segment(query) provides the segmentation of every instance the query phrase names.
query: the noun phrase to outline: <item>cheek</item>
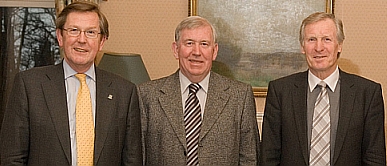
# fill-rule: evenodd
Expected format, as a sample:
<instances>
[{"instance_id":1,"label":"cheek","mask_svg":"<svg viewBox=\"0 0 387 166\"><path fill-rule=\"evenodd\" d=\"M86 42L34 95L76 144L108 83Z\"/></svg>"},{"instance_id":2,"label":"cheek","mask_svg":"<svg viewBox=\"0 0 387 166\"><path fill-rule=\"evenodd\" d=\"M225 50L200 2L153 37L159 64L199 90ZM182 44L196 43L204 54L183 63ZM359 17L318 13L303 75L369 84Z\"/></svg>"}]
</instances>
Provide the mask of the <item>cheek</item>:
<instances>
[{"instance_id":1,"label":"cheek","mask_svg":"<svg viewBox=\"0 0 387 166\"><path fill-rule=\"evenodd\" d=\"M338 58L337 59L337 54L333 55L332 56L331 61L334 62L336 62Z\"/></svg>"},{"instance_id":2,"label":"cheek","mask_svg":"<svg viewBox=\"0 0 387 166\"><path fill-rule=\"evenodd\" d=\"M304 47L300 47L300 50L302 54L305 54L306 52Z\"/></svg>"},{"instance_id":3,"label":"cheek","mask_svg":"<svg viewBox=\"0 0 387 166\"><path fill-rule=\"evenodd\" d=\"M312 59L310 56L306 56L307 63L311 63Z\"/></svg>"},{"instance_id":4,"label":"cheek","mask_svg":"<svg viewBox=\"0 0 387 166\"><path fill-rule=\"evenodd\" d=\"M312 55L306 55L306 60L309 65L310 66L314 64L315 62L316 64L316 62Z\"/></svg>"},{"instance_id":5,"label":"cheek","mask_svg":"<svg viewBox=\"0 0 387 166\"><path fill-rule=\"evenodd\" d=\"M78 39L76 38L62 38L62 40L63 46L68 47L72 45L77 42Z\"/></svg>"},{"instance_id":6,"label":"cheek","mask_svg":"<svg viewBox=\"0 0 387 166\"><path fill-rule=\"evenodd\" d=\"M188 49L180 49L179 52L178 56L180 57L178 58L184 58L185 59L189 57L191 53L192 52Z\"/></svg>"},{"instance_id":7,"label":"cheek","mask_svg":"<svg viewBox=\"0 0 387 166\"><path fill-rule=\"evenodd\" d=\"M306 45L303 47L303 51L306 53L310 53L314 51L314 46L310 45Z\"/></svg>"}]
</instances>

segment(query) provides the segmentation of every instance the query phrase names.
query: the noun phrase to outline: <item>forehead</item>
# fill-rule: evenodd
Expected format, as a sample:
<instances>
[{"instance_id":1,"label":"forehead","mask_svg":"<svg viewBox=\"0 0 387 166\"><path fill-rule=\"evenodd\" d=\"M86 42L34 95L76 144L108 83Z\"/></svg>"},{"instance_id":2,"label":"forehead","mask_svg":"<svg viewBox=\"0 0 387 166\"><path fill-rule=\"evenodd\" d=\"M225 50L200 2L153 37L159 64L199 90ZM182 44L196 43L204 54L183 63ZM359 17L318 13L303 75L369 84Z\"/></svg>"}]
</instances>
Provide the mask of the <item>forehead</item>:
<instances>
[{"instance_id":1,"label":"forehead","mask_svg":"<svg viewBox=\"0 0 387 166\"><path fill-rule=\"evenodd\" d=\"M189 40L195 40L202 41L200 40L212 41L213 36L212 31L210 26L198 26L200 27L190 28L186 28L181 31L181 37L182 41Z\"/></svg>"},{"instance_id":2,"label":"forehead","mask_svg":"<svg viewBox=\"0 0 387 166\"><path fill-rule=\"evenodd\" d=\"M322 20L309 24L305 26L305 35L325 35L336 35L336 27L334 23L331 19L326 19Z\"/></svg>"},{"instance_id":3,"label":"forehead","mask_svg":"<svg viewBox=\"0 0 387 166\"><path fill-rule=\"evenodd\" d=\"M99 21L98 14L94 12L72 12L68 14L65 25L72 26L93 27L98 27L99 25Z\"/></svg>"}]
</instances>

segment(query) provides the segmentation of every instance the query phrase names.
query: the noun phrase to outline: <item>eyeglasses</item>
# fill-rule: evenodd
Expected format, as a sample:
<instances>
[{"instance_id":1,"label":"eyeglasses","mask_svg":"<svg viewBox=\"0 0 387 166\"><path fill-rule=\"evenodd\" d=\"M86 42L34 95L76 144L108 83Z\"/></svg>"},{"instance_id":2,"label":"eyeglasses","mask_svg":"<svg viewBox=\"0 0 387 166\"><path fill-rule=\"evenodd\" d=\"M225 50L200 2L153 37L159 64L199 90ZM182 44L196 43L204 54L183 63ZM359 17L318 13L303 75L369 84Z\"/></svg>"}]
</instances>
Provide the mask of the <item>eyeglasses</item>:
<instances>
[{"instance_id":1,"label":"eyeglasses","mask_svg":"<svg viewBox=\"0 0 387 166\"><path fill-rule=\"evenodd\" d=\"M65 29L62 29L68 32L67 33L68 35L74 37L78 37L82 31L83 32L84 32L86 37L90 39L94 39L97 38L98 34L102 34L100 33L96 30L87 30L83 31L79 29L75 28L69 28Z\"/></svg>"}]
</instances>

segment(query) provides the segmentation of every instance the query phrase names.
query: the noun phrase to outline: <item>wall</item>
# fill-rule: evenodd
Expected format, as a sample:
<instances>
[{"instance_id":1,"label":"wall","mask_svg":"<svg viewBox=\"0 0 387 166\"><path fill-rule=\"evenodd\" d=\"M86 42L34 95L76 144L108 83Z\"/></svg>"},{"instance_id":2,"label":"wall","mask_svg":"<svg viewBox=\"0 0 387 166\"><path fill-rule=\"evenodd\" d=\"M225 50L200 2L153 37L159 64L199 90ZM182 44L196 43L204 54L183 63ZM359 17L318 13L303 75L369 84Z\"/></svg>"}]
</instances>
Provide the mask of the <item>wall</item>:
<instances>
[{"instance_id":1,"label":"wall","mask_svg":"<svg viewBox=\"0 0 387 166\"><path fill-rule=\"evenodd\" d=\"M177 69L178 65L172 54L171 45L173 38L174 28L181 20L187 16L188 8L188 1L176 0L161 1L153 0L133 1L135 0L110 0L102 2L101 7L106 14L110 22L111 32L111 36L105 47L106 50L121 52L132 52L141 54L150 75L151 79L162 77L171 74ZM387 90L387 74L383 73L387 70L387 58L385 58L387 51L386 47L387 27L387 10L387 1L383 0L364 1L358 0L336 0L335 5L335 13L337 17L343 20L346 37L339 63L340 68L351 73L355 73L375 81L381 83L383 88ZM257 108L257 112L262 112L264 108L265 98L256 98ZM386 96L387 91L384 89L384 96Z\"/></svg>"},{"instance_id":2,"label":"wall","mask_svg":"<svg viewBox=\"0 0 387 166\"><path fill-rule=\"evenodd\" d=\"M339 60L339 65L343 70L360 75L380 83L382 84L383 93L385 102L385 107L386 109L387 85L387 64L386 66L387 60L386 56L387 54L387 48L386 50L387 43L386 39L387 35L387 1L383 0L364 1L360 0L336 0L335 15L343 21L346 38L343 47L343 51Z\"/></svg>"},{"instance_id":3,"label":"wall","mask_svg":"<svg viewBox=\"0 0 387 166\"><path fill-rule=\"evenodd\" d=\"M110 0L106 1L101 1L101 10L105 13L108 20L111 33L109 39L106 43L104 50L122 53L140 53L150 75L151 79L154 79L174 73L178 67L178 63L175 59L171 47L172 43L174 40L174 30L178 23L184 18L188 16L188 1L178 0L158 1L160 0Z\"/></svg>"}]
</instances>

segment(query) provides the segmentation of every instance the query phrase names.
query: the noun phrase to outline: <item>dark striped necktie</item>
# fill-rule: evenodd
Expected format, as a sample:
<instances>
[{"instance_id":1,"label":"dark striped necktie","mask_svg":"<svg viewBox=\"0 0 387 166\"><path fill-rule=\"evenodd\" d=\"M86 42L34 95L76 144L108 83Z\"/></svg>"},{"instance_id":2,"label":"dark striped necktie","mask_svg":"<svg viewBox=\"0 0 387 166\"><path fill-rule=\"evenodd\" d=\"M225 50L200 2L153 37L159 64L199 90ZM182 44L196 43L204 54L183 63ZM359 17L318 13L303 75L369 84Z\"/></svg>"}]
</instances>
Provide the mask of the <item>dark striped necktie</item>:
<instances>
[{"instance_id":1,"label":"dark striped necktie","mask_svg":"<svg viewBox=\"0 0 387 166\"><path fill-rule=\"evenodd\" d=\"M197 98L196 94L200 88L201 88L199 84L190 84L189 87L189 94L188 98L185 103L185 111L184 115L185 127L186 134L187 150L187 165L190 166L198 165L199 164L198 157L198 143L201 125L201 110L198 98Z\"/></svg>"}]
</instances>

